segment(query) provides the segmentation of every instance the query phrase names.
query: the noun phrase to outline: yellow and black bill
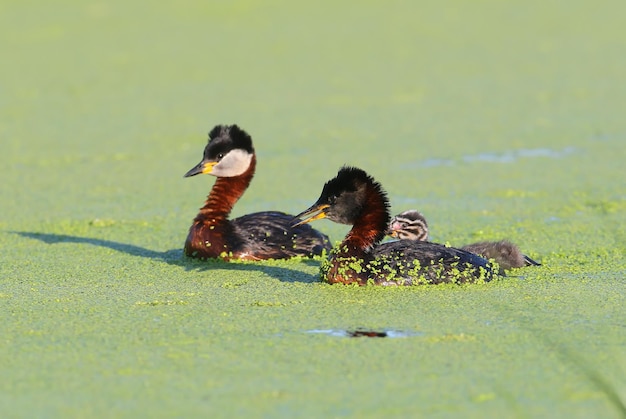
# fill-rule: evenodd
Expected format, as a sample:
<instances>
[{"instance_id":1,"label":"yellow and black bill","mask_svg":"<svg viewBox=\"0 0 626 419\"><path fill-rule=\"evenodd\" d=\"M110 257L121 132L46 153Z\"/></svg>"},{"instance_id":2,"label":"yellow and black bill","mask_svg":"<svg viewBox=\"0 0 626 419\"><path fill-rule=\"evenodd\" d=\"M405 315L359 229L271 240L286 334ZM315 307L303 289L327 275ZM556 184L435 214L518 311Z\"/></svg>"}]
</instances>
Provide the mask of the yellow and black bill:
<instances>
[{"instance_id":1,"label":"yellow and black bill","mask_svg":"<svg viewBox=\"0 0 626 419\"><path fill-rule=\"evenodd\" d=\"M202 161L187 172L183 177L189 177L194 176L200 174L209 174L213 171L213 167L219 162L215 161L202 160Z\"/></svg>"},{"instance_id":2,"label":"yellow and black bill","mask_svg":"<svg viewBox=\"0 0 626 419\"><path fill-rule=\"evenodd\" d=\"M293 227L305 224L318 219L326 218L328 209L331 206L328 204L321 204L317 203L312 206L294 217L294 222ZM301 219L305 217L309 218Z\"/></svg>"}]
</instances>

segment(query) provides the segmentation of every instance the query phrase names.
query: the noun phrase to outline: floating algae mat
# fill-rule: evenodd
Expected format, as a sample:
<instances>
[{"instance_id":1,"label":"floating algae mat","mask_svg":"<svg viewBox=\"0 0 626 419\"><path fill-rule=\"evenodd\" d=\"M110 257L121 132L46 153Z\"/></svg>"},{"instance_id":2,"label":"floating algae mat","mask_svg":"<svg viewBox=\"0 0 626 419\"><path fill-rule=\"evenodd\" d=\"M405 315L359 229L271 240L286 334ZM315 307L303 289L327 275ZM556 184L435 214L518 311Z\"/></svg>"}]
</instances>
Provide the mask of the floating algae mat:
<instances>
[{"instance_id":1,"label":"floating algae mat","mask_svg":"<svg viewBox=\"0 0 626 419\"><path fill-rule=\"evenodd\" d=\"M160 4L145 1L4 3L0 7L0 37L3 41L0 106L0 134L2 138L0 205L1 410L4 417L420 417L622 417L626 415L626 201L623 164L626 136L623 37L623 2L608 1L599 6L576 0L564 7L536 1L515 3L489 2L357 2L300 4L287 1ZM415 207L428 217L432 240L459 246L475 241L509 239L543 266L523 268L487 284L399 288L331 286L318 281L319 259L248 263L200 262L183 258L182 246L192 220L214 181L212 177L181 178L200 156L209 130L218 123L237 123L252 135L258 156L257 174L232 215L272 209L296 214L316 200L322 186L344 162L364 168L387 189L394 214ZM321 220L316 226L338 242L348 227Z\"/></svg>"}]
</instances>

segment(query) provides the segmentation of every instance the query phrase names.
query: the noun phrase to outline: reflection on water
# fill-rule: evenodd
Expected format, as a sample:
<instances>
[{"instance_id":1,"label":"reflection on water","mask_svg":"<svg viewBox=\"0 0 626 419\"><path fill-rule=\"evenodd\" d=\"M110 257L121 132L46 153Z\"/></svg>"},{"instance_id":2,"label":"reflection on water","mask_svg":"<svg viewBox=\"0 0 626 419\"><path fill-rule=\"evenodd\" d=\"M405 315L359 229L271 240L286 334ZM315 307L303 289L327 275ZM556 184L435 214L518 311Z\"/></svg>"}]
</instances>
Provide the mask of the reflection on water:
<instances>
[{"instance_id":1,"label":"reflection on water","mask_svg":"<svg viewBox=\"0 0 626 419\"><path fill-rule=\"evenodd\" d=\"M404 168L421 167L451 166L461 162L471 163L478 162L501 163L512 163L522 158L535 158L539 157L548 158L561 158L570 155L576 151L576 147L566 147L560 150L555 150L546 148L528 149L522 149L498 153L481 153L473 155L467 155L458 160L433 158L407 164L403 165Z\"/></svg>"},{"instance_id":2,"label":"reflection on water","mask_svg":"<svg viewBox=\"0 0 626 419\"><path fill-rule=\"evenodd\" d=\"M452 166L455 162L452 160L431 158L433 159L429 159L425 160L418 164L418 166L425 167L447 166Z\"/></svg>"},{"instance_id":3,"label":"reflection on water","mask_svg":"<svg viewBox=\"0 0 626 419\"><path fill-rule=\"evenodd\" d=\"M463 157L463 161L469 162L482 161L486 162L509 163L513 162L519 158L532 158L537 157L560 158L575 152L575 147L567 147L561 150L553 150L545 148L531 149L523 149L497 154L499 153L481 153L476 155Z\"/></svg>"},{"instance_id":4,"label":"reflection on water","mask_svg":"<svg viewBox=\"0 0 626 419\"><path fill-rule=\"evenodd\" d=\"M384 337L391 338L404 338L414 336L421 336L424 334L420 332L403 331L386 329L381 330L365 329L360 328L351 330L335 329L314 329L305 331L305 333L314 334L322 334L339 337L373 337L380 338Z\"/></svg>"}]
</instances>

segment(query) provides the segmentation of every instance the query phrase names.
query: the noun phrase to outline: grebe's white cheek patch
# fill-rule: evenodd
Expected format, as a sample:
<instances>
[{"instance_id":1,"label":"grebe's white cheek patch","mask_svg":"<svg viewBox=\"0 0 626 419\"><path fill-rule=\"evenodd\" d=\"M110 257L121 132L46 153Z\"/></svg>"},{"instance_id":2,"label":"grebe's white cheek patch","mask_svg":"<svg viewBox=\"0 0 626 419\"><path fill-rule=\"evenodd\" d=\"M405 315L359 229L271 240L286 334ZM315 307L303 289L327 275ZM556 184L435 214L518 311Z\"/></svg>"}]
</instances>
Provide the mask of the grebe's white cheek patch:
<instances>
[{"instance_id":1,"label":"grebe's white cheek patch","mask_svg":"<svg viewBox=\"0 0 626 419\"><path fill-rule=\"evenodd\" d=\"M211 174L220 177L232 177L241 175L249 168L253 155L244 150L234 149L227 153L218 164L214 166Z\"/></svg>"}]
</instances>

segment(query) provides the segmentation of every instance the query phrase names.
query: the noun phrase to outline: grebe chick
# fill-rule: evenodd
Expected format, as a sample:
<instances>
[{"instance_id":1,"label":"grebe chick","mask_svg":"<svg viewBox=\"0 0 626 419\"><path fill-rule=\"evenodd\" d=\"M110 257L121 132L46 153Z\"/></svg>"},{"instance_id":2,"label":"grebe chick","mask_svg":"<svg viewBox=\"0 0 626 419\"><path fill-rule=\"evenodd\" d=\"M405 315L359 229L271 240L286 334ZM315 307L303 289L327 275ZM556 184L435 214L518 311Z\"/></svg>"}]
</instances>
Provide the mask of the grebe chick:
<instances>
[{"instance_id":1,"label":"grebe chick","mask_svg":"<svg viewBox=\"0 0 626 419\"><path fill-rule=\"evenodd\" d=\"M518 246L507 240L501 240L499 241L489 241L472 243L461 247L465 250L482 256L488 259L494 259L499 265L501 270L509 270L513 268L518 268L528 266L538 266L542 265L521 252Z\"/></svg>"},{"instance_id":2,"label":"grebe chick","mask_svg":"<svg viewBox=\"0 0 626 419\"><path fill-rule=\"evenodd\" d=\"M486 241L469 244L461 247L464 250L484 257L488 259L494 259L500 267L501 271L532 265L538 266L542 265L526 255L522 254L519 247L507 240L501 240L499 241ZM387 234L392 237L411 240L426 241L429 235L427 222L424 216L415 209L405 211L393 217L389 225Z\"/></svg>"},{"instance_id":3,"label":"grebe chick","mask_svg":"<svg viewBox=\"0 0 626 419\"><path fill-rule=\"evenodd\" d=\"M385 236L390 219L388 198L381 185L364 171L353 167L342 167L336 177L326 183L317 202L296 217L300 218L307 217L295 225L304 224L317 219L326 218L338 223L353 225L352 228L342 242L332 250L327 261L322 264L321 272L324 280L330 283L390 285L406 285L473 282L481 279L487 281L492 278L492 272L487 260L472 253L438 244L424 241L401 240L382 244L378 244Z\"/></svg>"},{"instance_id":4,"label":"grebe chick","mask_svg":"<svg viewBox=\"0 0 626 419\"><path fill-rule=\"evenodd\" d=\"M210 174L218 177L205 203L191 225L184 249L186 256L198 258L213 258L250 260L281 259L297 256L309 256L320 255L325 250L329 251L331 247L327 236L309 226L292 226L293 216L280 212L270 211L253 213L229 220L228 217L234 205L247 189L255 173L256 157L251 137L236 125L218 125L211 130L202 161L186 173L184 178L201 174Z\"/></svg>"},{"instance_id":5,"label":"grebe chick","mask_svg":"<svg viewBox=\"0 0 626 419\"><path fill-rule=\"evenodd\" d=\"M416 240L421 241L428 241L428 225L424 216L419 211L411 209L401 213L393 217L388 227L387 234L392 237L400 239Z\"/></svg>"}]
</instances>

